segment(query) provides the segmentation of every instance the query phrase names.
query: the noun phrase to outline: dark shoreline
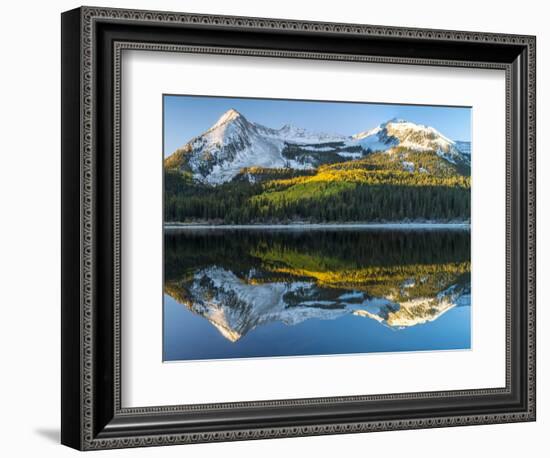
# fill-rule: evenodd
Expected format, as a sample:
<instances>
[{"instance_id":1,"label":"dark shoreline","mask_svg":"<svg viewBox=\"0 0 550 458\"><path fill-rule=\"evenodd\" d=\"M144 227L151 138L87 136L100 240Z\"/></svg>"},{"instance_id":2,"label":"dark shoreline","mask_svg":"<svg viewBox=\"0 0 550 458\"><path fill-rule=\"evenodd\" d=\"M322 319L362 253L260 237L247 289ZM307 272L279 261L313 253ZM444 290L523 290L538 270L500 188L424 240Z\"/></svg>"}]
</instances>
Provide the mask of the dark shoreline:
<instances>
[{"instance_id":1,"label":"dark shoreline","mask_svg":"<svg viewBox=\"0 0 550 458\"><path fill-rule=\"evenodd\" d=\"M302 224L259 224L237 225L229 224L223 225L172 223L168 222L163 225L164 230L170 231L181 230L250 230L262 230L266 229L273 230L315 230L338 229L377 229L400 230L470 230L471 226L470 223L463 222L459 223L356 223L328 223L314 224L310 223Z\"/></svg>"}]
</instances>

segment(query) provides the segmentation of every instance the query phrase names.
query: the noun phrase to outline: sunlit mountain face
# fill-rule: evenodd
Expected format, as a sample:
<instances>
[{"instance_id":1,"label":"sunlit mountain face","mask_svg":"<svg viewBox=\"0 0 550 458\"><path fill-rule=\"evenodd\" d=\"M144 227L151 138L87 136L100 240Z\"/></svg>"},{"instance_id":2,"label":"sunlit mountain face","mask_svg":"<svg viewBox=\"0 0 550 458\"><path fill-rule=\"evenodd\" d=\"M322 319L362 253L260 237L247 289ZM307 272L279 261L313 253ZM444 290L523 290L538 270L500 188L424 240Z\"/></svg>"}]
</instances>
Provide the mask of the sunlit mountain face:
<instances>
[{"instance_id":1,"label":"sunlit mountain face","mask_svg":"<svg viewBox=\"0 0 550 458\"><path fill-rule=\"evenodd\" d=\"M277 324L295 332L303 323L322 321L329 331L325 339L332 339L330 323L338 323L341 319L366 320L401 334L415 327L428 327L454 309L470 306L470 253L469 231L432 232L428 231L407 232L344 230L295 231L285 230L268 233L260 231L245 231L189 230L165 234L166 272L165 293L183 308L206 321L227 341L236 344L248 335Z\"/></svg>"}]
</instances>

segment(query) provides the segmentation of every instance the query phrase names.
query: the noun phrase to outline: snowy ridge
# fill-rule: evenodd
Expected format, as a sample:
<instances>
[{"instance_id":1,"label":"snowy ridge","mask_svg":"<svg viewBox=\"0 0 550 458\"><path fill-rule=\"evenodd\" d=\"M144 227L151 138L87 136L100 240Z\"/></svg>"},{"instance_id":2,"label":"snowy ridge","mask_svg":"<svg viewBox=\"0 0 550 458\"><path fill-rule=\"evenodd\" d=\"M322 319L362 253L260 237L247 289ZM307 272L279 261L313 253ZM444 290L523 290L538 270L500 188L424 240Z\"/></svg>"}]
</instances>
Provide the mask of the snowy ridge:
<instances>
[{"instance_id":1,"label":"snowy ridge","mask_svg":"<svg viewBox=\"0 0 550 458\"><path fill-rule=\"evenodd\" d=\"M274 130L274 136L283 140L288 143L305 144L327 143L334 142L341 142L347 140L348 137L342 135L319 132L314 132L288 124L277 130Z\"/></svg>"},{"instance_id":2,"label":"snowy ridge","mask_svg":"<svg viewBox=\"0 0 550 458\"><path fill-rule=\"evenodd\" d=\"M416 124L405 120L393 119L374 128L349 137L342 135L311 131L287 124L279 129L274 129L249 121L235 109L229 109L216 122L212 127L176 151L173 156L186 152L182 157L185 162L178 162L180 168L188 167L197 181L214 186L232 180L242 169L247 167L309 169L317 168L319 154L334 152L341 157L352 160L358 159L371 152L391 152L394 147L402 147L414 151L426 151L433 152L443 159L454 164L458 161L469 163L469 154L464 154L456 144L432 127ZM309 153L298 160L291 157L285 157L284 152L289 145L298 146L300 150ZM341 151L342 148L352 148L352 151Z\"/></svg>"}]
</instances>

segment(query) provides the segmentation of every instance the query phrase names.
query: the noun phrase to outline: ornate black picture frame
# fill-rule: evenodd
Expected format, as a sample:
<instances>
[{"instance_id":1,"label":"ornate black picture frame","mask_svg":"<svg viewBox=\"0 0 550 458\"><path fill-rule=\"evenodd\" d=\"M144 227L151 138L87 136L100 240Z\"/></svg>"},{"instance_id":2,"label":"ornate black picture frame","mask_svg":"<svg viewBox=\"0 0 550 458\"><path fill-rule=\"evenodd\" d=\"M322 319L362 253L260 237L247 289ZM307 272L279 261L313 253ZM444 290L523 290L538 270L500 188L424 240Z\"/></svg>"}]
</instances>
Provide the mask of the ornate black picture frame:
<instances>
[{"instance_id":1,"label":"ornate black picture frame","mask_svg":"<svg viewBox=\"0 0 550 458\"><path fill-rule=\"evenodd\" d=\"M529 36L283 20L82 7L62 14L62 444L83 450L376 431L527 421L535 421L535 39ZM123 49L312 59L498 69L506 71L507 149L506 189L507 203L506 222L506 384L505 388L287 400L133 408L121 407L120 220L120 56Z\"/></svg>"}]
</instances>

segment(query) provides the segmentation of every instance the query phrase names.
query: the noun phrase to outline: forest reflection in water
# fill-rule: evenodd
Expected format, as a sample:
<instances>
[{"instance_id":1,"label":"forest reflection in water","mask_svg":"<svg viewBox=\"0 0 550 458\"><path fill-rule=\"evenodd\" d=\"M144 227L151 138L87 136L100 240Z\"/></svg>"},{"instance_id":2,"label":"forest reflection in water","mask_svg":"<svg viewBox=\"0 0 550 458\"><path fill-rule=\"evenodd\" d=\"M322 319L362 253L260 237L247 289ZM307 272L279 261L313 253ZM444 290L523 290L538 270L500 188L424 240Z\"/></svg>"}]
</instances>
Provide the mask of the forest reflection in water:
<instances>
[{"instance_id":1,"label":"forest reflection in water","mask_svg":"<svg viewBox=\"0 0 550 458\"><path fill-rule=\"evenodd\" d=\"M331 229L201 229L186 228L165 232L164 361L228 358L359 353L368 352L466 349L470 347L470 230L375 230L367 228Z\"/></svg>"}]
</instances>

